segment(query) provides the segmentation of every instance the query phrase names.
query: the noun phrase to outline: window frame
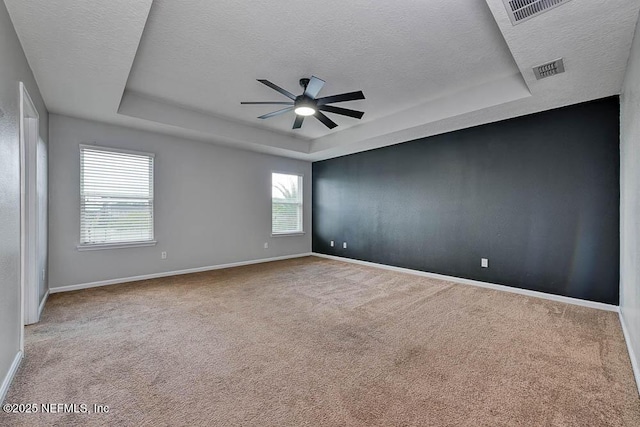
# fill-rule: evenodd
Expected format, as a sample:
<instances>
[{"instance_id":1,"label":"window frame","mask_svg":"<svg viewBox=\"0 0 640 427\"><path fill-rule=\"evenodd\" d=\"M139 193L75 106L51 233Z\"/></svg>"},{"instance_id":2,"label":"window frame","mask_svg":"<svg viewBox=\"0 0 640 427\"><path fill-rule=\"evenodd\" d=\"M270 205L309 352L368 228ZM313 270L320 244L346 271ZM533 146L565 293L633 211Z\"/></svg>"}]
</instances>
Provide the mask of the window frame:
<instances>
[{"instance_id":1,"label":"window frame","mask_svg":"<svg viewBox=\"0 0 640 427\"><path fill-rule=\"evenodd\" d=\"M78 211L80 215L79 222L79 243L77 246L77 251L87 251L125 248L154 246L158 243L155 237L155 154L153 153L110 147L102 146L95 144L79 144L78 154L79 176L79 192ZM150 157L152 159L151 172L151 189L152 211L151 232L152 238L149 240L126 242L98 243L82 243L82 196L83 192L82 185L82 153L83 149L87 149L112 153L117 153L137 155Z\"/></svg>"},{"instance_id":2,"label":"window frame","mask_svg":"<svg viewBox=\"0 0 640 427\"><path fill-rule=\"evenodd\" d=\"M271 237L281 237L300 236L305 235L304 206L305 197L304 196L304 174L296 172L277 170L271 170L269 182L270 184L270 209ZM273 174L277 174L295 176L299 177L299 182L300 200L299 204L300 208L300 215L301 219L300 224L300 231L278 232L274 232L273 229Z\"/></svg>"}]
</instances>

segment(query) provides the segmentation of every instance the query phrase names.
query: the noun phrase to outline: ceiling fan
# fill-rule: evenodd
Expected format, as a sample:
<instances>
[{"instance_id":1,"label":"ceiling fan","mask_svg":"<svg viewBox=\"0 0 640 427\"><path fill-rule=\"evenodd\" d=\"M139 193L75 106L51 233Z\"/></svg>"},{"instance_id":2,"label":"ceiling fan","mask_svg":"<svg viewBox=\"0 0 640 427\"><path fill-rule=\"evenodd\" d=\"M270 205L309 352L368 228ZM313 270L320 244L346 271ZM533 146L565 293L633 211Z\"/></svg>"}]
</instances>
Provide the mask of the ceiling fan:
<instances>
[{"instance_id":1,"label":"ceiling fan","mask_svg":"<svg viewBox=\"0 0 640 427\"><path fill-rule=\"evenodd\" d=\"M314 116L321 122L330 129L339 126L322 112L322 111L346 116L358 119L362 118L364 112L328 105L334 103L366 99L362 91L351 92L319 98L316 97L324 85L325 81L314 76L310 78L302 78L299 82L304 91L301 95L297 96L267 80L259 79L257 81L277 91L291 100L283 102L240 102L244 105L287 105L287 107L258 117L260 119L266 119L287 113L293 110L296 116L292 129L297 129L301 128L305 117Z\"/></svg>"}]
</instances>

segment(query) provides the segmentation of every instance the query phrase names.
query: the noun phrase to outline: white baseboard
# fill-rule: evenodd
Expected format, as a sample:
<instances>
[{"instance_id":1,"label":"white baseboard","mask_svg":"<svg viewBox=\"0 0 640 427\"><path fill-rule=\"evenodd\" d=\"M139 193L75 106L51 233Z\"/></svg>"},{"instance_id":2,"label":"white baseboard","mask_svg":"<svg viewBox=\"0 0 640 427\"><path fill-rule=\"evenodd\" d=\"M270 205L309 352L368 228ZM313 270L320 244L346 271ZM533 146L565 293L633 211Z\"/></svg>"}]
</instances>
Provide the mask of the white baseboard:
<instances>
[{"instance_id":1,"label":"white baseboard","mask_svg":"<svg viewBox=\"0 0 640 427\"><path fill-rule=\"evenodd\" d=\"M52 294L55 293L66 292L90 288L137 281L187 274L223 269L270 262L297 258L311 256L313 253L303 253L301 254L289 255L276 257L252 260L238 262L211 266L200 267L188 269L149 274L130 277L91 282L87 283L50 288L49 292Z\"/></svg>"},{"instance_id":2,"label":"white baseboard","mask_svg":"<svg viewBox=\"0 0 640 427\"><path fill-rule=\"evenodd\" d=\"M614 305L573 298L507 286L450 276L398 267L341 257L316 253L314 251L313 256L378 268L409 274L426 277L463 284L524 295L581 306L614 312L619 312L619 307Z\"/></svg>"},{"instance_id":3,"label":"white baseboard","mask_svg":"<svg viewBox=\"0 0 640 427\"><path fill-rule=\"evenodd\" d=\"M39 306L38 313L38 318L39 320L43 311L50 292L48 289L47 291L42 299L42 300Z\"/></svg>"},{"instance_id":4,"label":"white baseboard","mask_svg":"<svg viewBox=\"0 0 640 427\"><path fill-rule=\"evenodd\" d=\"M621 308L619 313L620 321L622 329L628 350L629 355L635 379L639 394L640 394L640 362L637 358L634 350L632 344L631 337L628 331L624 318L623 313Z\"/></svg>"},{"instance_id":5,"label":"white baseboard","mask_svg":"<svg viewBox=\"0 0 640 427\"><path fill-rule=\"evenodd\" d=\"M4 378L0 387L0 404L4 403L7 394L10 386L18 370L21 363L23 356L23 351L18 351L11 365L9 370Z\"/></svg>"}]
</instances>

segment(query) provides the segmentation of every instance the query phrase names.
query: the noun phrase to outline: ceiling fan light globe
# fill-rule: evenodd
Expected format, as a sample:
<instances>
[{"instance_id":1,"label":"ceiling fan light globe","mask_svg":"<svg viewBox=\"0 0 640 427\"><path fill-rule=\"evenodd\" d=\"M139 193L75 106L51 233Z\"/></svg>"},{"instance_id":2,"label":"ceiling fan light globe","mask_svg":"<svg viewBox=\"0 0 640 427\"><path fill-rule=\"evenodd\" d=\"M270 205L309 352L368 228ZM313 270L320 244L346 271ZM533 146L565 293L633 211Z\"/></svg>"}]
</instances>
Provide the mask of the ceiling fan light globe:
<instances>
[{"instance_id":1,"label":"ceiling fan light globe","mask_svg":"<svg viewBox=\"0 0 640 427\"><path fill-rule=\"evenodd\" d=\"M302 106L295 108L295 112L297 115L304 116L311 116L315 114L316 112L317 111L313 108L308 106Z\"/></svg>"}]
</instances>

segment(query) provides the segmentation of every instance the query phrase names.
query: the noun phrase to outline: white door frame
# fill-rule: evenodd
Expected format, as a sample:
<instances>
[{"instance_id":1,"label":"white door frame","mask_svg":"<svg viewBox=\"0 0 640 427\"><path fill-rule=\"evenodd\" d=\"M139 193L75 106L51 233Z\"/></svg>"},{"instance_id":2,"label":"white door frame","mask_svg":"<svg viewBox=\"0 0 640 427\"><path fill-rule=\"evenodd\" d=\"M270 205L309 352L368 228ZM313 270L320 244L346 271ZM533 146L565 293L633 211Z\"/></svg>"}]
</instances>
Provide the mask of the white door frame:
<instances>
[{"instance_id":1,"label":"white door frame","mask_svg":"<svg viewBox=\"0 0 640 427\"><path fill-rule=\"evenodd\" d=\"M36 186L37 172L36 168L37 160L36 153L39 136L39 116L34 104L26 89L24 84L20 81L20 177L21 199L21 316L23 325L21 330L20 345L22 352L24 348L24 324L34 323L38 321L39 296L37 266L37 195Z\"/></svg>"}]
</instances>

